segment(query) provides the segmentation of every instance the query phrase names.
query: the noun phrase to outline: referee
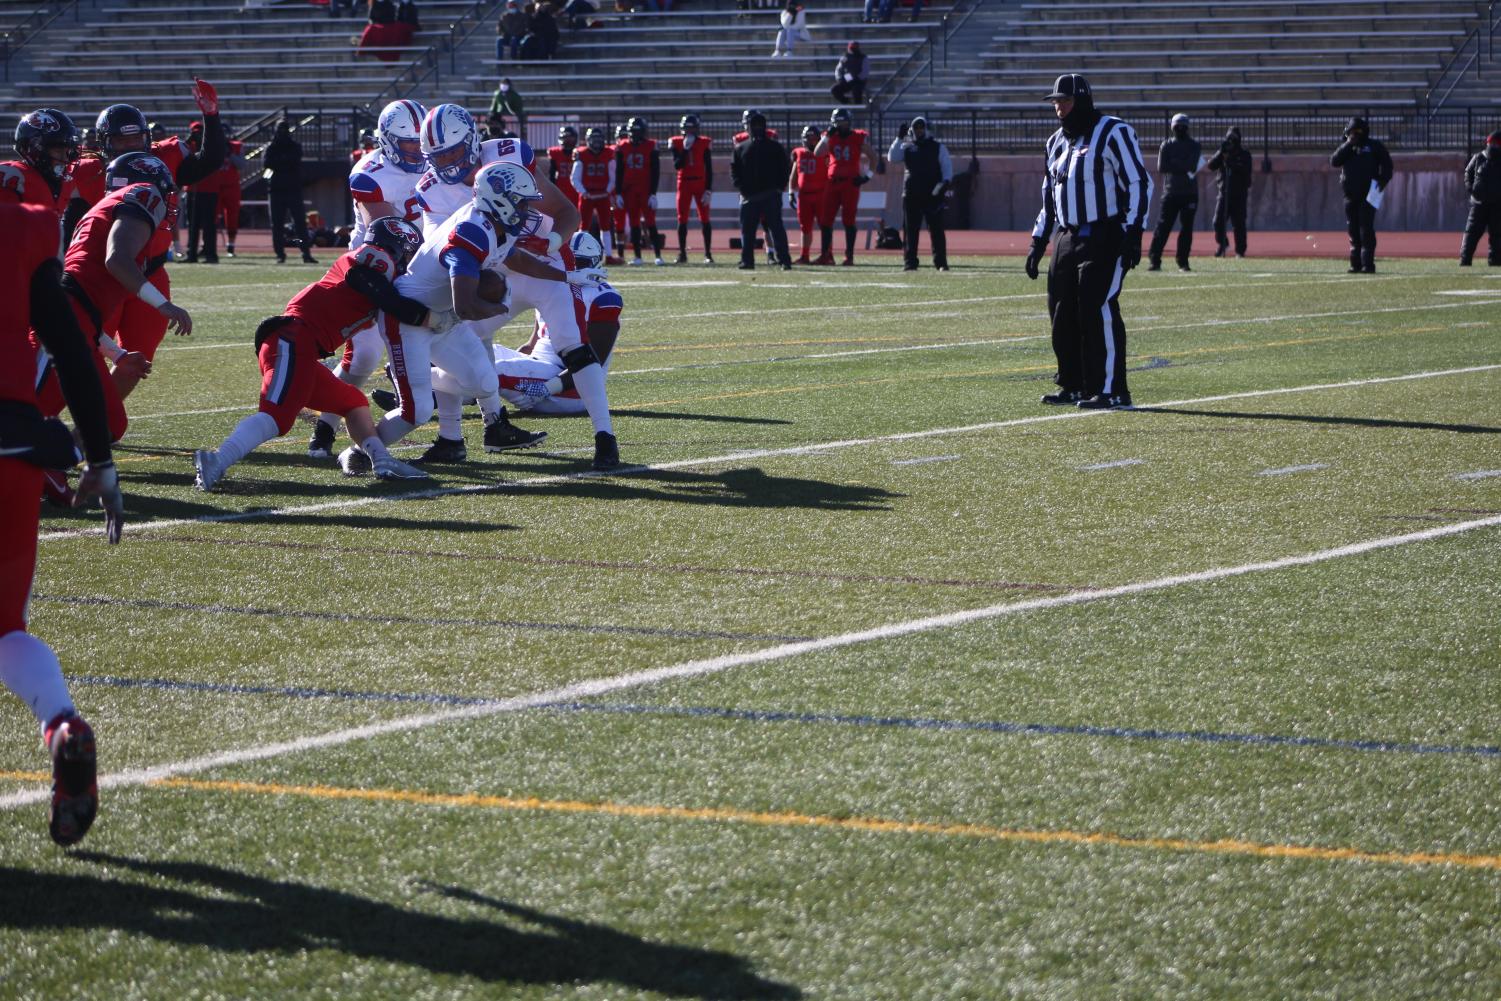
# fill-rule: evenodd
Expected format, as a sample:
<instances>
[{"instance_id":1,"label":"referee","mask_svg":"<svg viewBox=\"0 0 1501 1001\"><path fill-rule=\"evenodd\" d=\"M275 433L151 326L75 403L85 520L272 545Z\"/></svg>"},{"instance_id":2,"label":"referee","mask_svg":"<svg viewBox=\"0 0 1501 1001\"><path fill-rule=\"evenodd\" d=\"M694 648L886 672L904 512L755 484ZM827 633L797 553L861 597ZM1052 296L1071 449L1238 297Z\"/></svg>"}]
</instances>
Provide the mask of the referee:
<instances>
[{"instance_id":1,"label":"referee","mask_svg":"<svg viewBox=\"0 0 1501 1001\"><path fill-rule=\"evenodd\" d=\"M1046 142L1042 209L1033 230L1032 248L1026 260L1026 274L1033 279L1055 229L1059 231L1048 276L1048 301L1059 391L1043 396L1042 403L1093 409L1112 409L1131 406L1125 367L1125 331L1117 301L1125 272L1140 264L1142 237L1153 189L1134 130L1120 119L1096 111L1088 81L1078 73L1059 76L1049 97L1061 126Z\"/></svg>"}]
</instances>

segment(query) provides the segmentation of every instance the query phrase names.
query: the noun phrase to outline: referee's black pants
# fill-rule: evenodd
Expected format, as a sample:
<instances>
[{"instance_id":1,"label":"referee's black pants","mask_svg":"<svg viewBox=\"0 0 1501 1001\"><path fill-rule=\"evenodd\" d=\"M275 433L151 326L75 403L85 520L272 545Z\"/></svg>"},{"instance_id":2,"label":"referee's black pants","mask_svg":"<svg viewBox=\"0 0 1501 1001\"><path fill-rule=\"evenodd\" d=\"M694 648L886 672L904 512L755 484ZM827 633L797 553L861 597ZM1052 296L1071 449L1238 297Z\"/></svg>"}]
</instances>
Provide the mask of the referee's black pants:
<instances>
[{"instance_id":1,"label":"referee's black pants","mask_svg":"<svg viewBox=\"0 0 1501 1001\"><path fill-rule=\"evenodd\" d=\"M928 191L918 191L903 196L904 264L914 268L918 266L918 244L923 223L927 221L932 249L933 267L938 268L947 267L946 246L946 233L943 220L943 197L933 197Z\"/></svg>"},{"instance_id":2,"label":"referee's black pants","mask_svg":"<svg viewBox=\"0 0 1501 1001\"><path fill-rule=\"evenodd\" d=\"M1124 275L1121 257L1125 235L1119 218L1081 228L1079 233L1063 228L1054 242L1054 252L1048 274L1048 297L1052 328L1052 343L1058 367L1056 381L1063 390L1081 391L1087 397L1100 394L1129 395L1126 373L1126 335L1118 303Z\"/></svg>"},{"instance_id":3,"label":"referee's black pants","mask_svg":"<svg viewBox=\"0 0 1501 1001\"><path fill-rule=\"evenodd\" d=\"M1377 210L1365 198L1355 199L1346 197L1345 204L1350 250L1350 266L1352 270L1374 271L1377 242L1375 223Z\"/></svg>"},{"instance_id":4,"label":"referee's black pants","mask_svg":"<svg viewBox=\"0 0 1501 1001\"><path fill-rule=\"evenodd\" d=\"M201 247L201 260L217 263L217 233L218 193L197 191L193 193L189 213L189 229L187 252L189 260L199 260Z\"/></svg>"},{"instance_id":5,"label":"referee's black pants","mask_svg":"<svg viewBox=\"0 0 1501 1001\"><path fill-rule=\"evenodd\" d=\"M1162 255L1174 225L1181 220L1181 227L1176 246L1176 261L1181 266L1188 266L1191 252L1198 201L1197 192L1165 196L1162 203L1160 219L1151 242L1148 256L1152 264L1160 265Z\"/></svg>"},{"instance_id":6,"label":"referee's black pants","mask_svg":"<svg viewBox=\"0 0 1501 1001\"><path fill-rule=\"evenodd\" d=\"M750 268L754 266L755 233L759 227L764 227L768 238L768 250L774 250L779 264L785 267L791 267L785 228L781 217L782 195L780 189L742 197L740 208L740 217L742 240L741 253L742 263Z\"/></svg>"}]
</instances>

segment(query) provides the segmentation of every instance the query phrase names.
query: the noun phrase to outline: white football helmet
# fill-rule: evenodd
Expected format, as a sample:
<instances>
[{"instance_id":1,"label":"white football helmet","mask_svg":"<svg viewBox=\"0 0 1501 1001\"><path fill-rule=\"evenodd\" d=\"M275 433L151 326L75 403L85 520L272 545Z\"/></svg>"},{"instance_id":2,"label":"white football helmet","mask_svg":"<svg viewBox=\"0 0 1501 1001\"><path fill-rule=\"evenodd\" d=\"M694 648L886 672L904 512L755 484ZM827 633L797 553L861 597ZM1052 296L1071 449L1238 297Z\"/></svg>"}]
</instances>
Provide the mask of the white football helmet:
<instances>
[{"instance_id":1,"label":"white football helmet","mask_svg":"<svg viewBox=\"0 0 1501 1001\"><path fill-rule=\"evenodd\" d=\"M497 225L513 236L520 234L524 227L528 210L528 203L540 200L540 192L532 175L526 168L507 162L487 164L476 175L474 185L474 204Z\"/></svg>"},{"instance_id":2,"label":"white football helmet","mask_svg":"<svg viewBox=\"0 0 1501 1001\"><path fill-rule=\"evenodd\" d=\"M376 136L386 162L408 173L421 173L426 167L422 142L422 129L425 110L418 102L403 99L391 102L381 112L378 118Z\"/></svg>"},{"instance_id":3,"label":"white football helmet","mask_svg":"<svg viewBox=\"0 0 1501 1001\"><path fill-rule=\"evenodd\" d=\"M451 184L462 183L480 160L478 135L474 120L467 110L457 104L445 103L433 107L423 120L420 145L421 151L427 162L442 181Z\"/></svg>"},{"instance_id":4,"label":"white football helmet","mask_svg":"<svg viewBox=\"0 0 1501 1001\"><path fill-rule=\"evenodd\" d=\"M587 231L579 231L572 236L569 241L569 248L574 258L574 267L578 269L599 268L604 255L603 248L599 240Z\"/></svg>"}]
</instances>

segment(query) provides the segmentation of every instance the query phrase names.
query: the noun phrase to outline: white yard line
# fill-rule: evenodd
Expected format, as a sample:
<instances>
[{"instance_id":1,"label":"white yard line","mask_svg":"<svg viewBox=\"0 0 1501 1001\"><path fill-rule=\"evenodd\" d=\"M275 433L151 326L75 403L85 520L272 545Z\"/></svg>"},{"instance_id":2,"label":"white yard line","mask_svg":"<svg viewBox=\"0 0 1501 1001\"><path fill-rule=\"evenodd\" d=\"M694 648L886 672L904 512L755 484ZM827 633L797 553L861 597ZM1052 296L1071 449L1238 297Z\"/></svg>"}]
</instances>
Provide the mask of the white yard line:
<instances>
[{"instance_id":1,"label":"white yard line","mask_svg":"<svg viewBox=\"0 0 1501 1001\"><path fill-rule=\"evenodd\" d=\"M1328 468L1328 464L1324 463L1307 464L1261 470L1257 475L1264 476L1279 476L1302 472L1319 470Z\"/></svg>"},{"instance_id":2,"label":"white yard line","mask_svg":"<svg viewBox=\"0 0 1501 1001\"><path fill-rule=\"evenodd\" d=\"M155 521L126 529L130 534L182 525L257 519L353 508L400 501L493 492L610 476L627 475L769 458L820 453L831 450L994 430L1054 421L1081 419L1130 412L1116 411L1067 410L1055 413L985 423L773 449L754 450L623 468L607 474L590 470L497 483L455 487L438 487L404 493L338 500L286 508L206 515L195 518ZM1499 370L1501 363L1366 379L1259 390L1161 402L1153 404L1164 408L1260 397L1349 388ZM101 528L43 533L38 538L39 542L101 534Z\"/></svg>"},{"instance_id":3,"label":"white yard line","mask_svg":"<svg viewBox=\"0 0 1501 1001\"><path fill-rule=\"evenodd\" d=\"M1477 480L1497 477L1501 477L1501 470L1483 470L1457 474L1453 478L1460 480Z\"/></svg>"},{"instance_id":4,"label":"white yard line","mask_svg":"<svg viewBox=\"0 0 1501 1001\"><path fill-rule=\"evenodd\" d=\"M1129 458L1125 459L1117 460L1081 466L1077 468L1080 471L1094 471L1125 467L1144 464L1146 460L1135 458Z\"/></svg>"},{"instance_id":5,"label":"white yard line","mask_svg":"<svg viewBox=\"0 0 1501 1001\"><path fill-rule=\"evenodd\" d=\"M907 466L960 460L961 455L957 454L934 456L892 461L892 465L897 466Z\"/></svg>"},{"instance_id":6,"label":"white yard line","mask_svg":"<svg viewBox=\"0 0 1501 1001\"><path fill-rule=\"evenodd\" d=\"M1028 612L1128 596L1255 573L1309 565L1501 525L1501 514L1287 557L1170 576L1098 590L1085 591L993 605L982 608L918 618L812 640L780 644L755 651L725 655L590 680L493 703L393 719L363 726L104 775L98 783L104 788L136 786L167 778L341 745L382 736L536 707L544 704L577 700L666 681L708 676L751 664L763 664L814 652L908 636ZM0 796L0 809L44 802L51 794L46 788L36 788Z\"/></svg>"}]
</instances>

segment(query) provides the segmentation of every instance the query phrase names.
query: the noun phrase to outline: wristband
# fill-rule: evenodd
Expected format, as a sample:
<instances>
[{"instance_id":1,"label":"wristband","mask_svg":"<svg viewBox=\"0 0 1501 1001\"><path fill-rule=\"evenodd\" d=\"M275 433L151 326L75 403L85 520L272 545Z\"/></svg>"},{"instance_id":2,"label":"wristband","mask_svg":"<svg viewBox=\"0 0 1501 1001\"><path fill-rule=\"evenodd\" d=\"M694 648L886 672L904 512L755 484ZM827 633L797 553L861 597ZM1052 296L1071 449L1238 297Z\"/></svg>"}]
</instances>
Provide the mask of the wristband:
<instances>
[{"instance_id":1,"label":"wristband","mask_svg":"<svg viewBox=\"0 0 1501 1001\"><path fill-rule=\"evenodd\" d=\"M147 280L135 294L140 299L155 308L159 309L168 302L167 298Z\"/></svg>"},{"instance_id":2,"label":"wristband","mask_svg":"<svg viewBox=\"0 0 1501 1001\"><path fill-rule=\"evenodd\" d=\"M127 352L108 334L101 333L96 341L102 354L112 362L116 361Z\"/></svg>"}]
</instances>

